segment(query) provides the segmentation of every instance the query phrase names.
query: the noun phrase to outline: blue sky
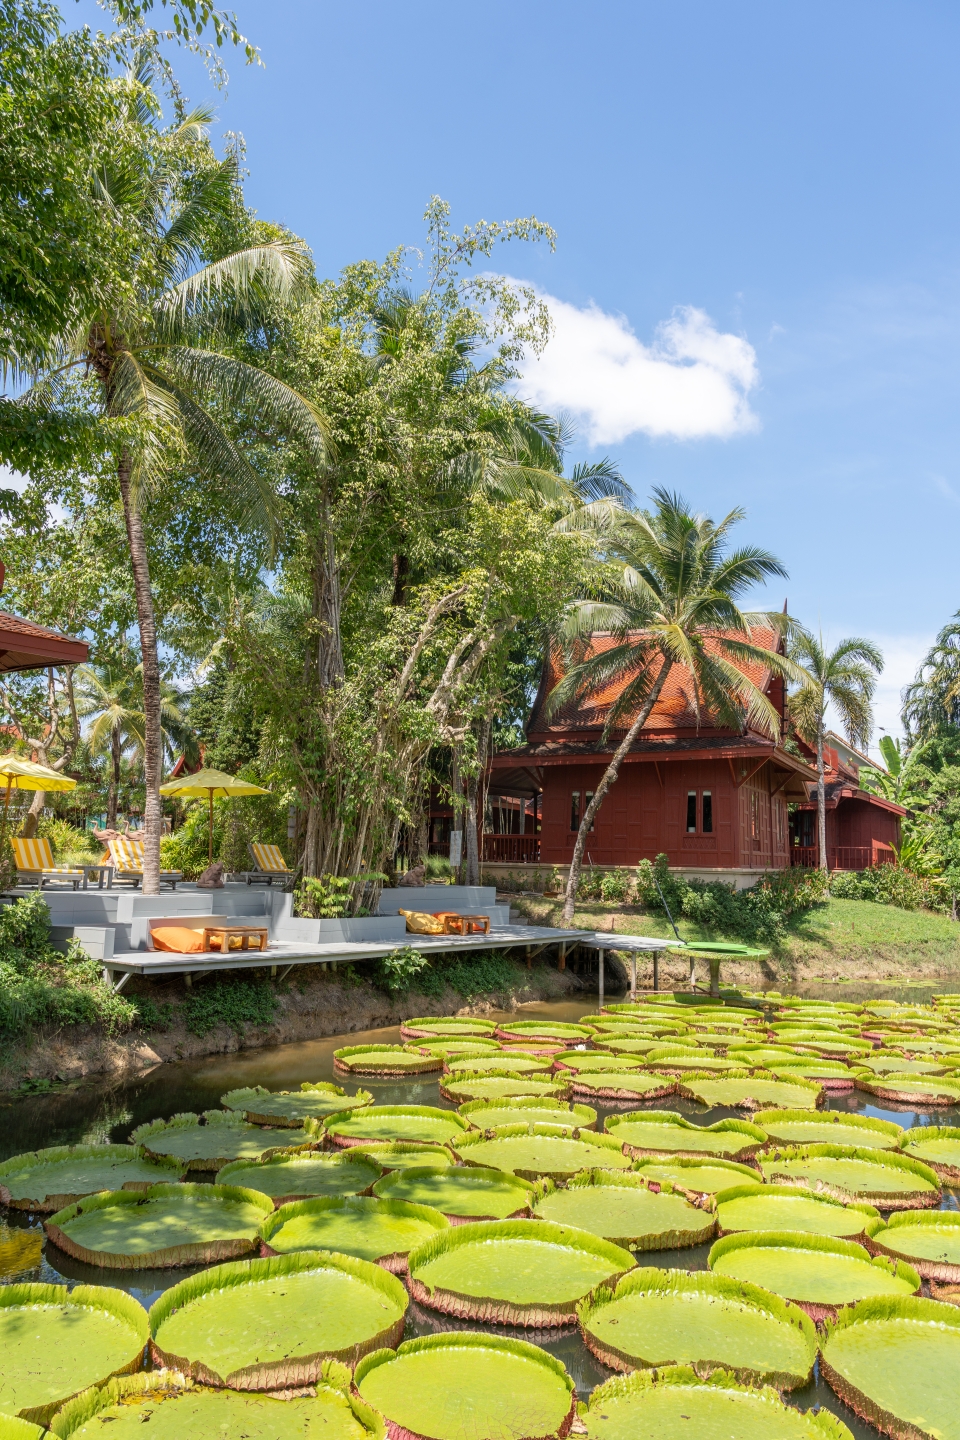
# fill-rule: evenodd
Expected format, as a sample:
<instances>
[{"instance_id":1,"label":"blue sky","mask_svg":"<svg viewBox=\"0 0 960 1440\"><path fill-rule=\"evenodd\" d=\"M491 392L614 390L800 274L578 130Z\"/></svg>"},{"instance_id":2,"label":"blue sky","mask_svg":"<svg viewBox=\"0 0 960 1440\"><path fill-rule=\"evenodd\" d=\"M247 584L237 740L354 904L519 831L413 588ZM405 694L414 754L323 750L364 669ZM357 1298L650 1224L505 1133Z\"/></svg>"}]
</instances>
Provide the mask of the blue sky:
<instances>
[{"instance_id":1,"label":"blue sky","mask_svg":"<svg viewBox=\"0 0 960 1440\"><path fill-rule=\"evenodd\" d=\"M558 230L557 252L517 245L499 252L498 269L533 282L555 301L556 336L541 364L530 366L521 388L545 405L580 411L579 455L617 457L639 497L663 482L715 516L740 503L749 511L743 534L783 557L791 579L769 596L832 639L859 632L879 640L889 660L878 698L878 723L896 731L899 693L935 632L960 605L956 553L960 516L960 246L957 160L960 123L960 6L943 3L755 3L751 0L594 1L488 0L482 5L374 0L236 0L241 29L261 48L265 66L245 68L233 57L216 128L244 133L250 171L247 196L263 217L283 221L308 240L321 273L422 238L421 213L431 193L451 202L456 224L535 213ZM192 100L214 94L197 61L176 61ZM95 18L93 0L82 0L67 17Z\"/></svg>"}]
</instances>

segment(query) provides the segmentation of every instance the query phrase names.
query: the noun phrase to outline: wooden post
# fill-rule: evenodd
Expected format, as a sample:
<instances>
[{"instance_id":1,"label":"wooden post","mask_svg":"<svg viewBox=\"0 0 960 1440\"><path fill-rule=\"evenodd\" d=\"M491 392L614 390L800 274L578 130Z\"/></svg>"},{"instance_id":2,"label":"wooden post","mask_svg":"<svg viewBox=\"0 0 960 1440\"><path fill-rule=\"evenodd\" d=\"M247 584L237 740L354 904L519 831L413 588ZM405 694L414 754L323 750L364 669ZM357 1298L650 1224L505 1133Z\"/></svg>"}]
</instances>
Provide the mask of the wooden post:
<instances>
[{"instance_id":1,"label":"wooden post","mask_svg":"<svg viewBox=\"0 0 960 1440\"><path fill-rule=\"evenodd\" d=\"M635 1003L637 994L637 962L636 951L631 952L631 1001Z\"/></svg>"},{"instance_id":2,"label":"wooden post","mask_svg":"<svg viewBox=\"0 0 960 1440\"><path fill-rule=\"evenodd\" d=\"M720 956L711 956L709 960L710 972L710 993L711 997L719 997L720 961Z\"/></svg>"},{"instance_id":3,"label":"wooden post","mask_svg":"<svg viewBox=\"0 0 960 1440\"><path fill-rule=\"evenodd\" d=\"M695 991L695 959L691 956L689 960L689 980L691 991Z\"/></svg>"},{"instance_id":4,"label":"wooden post","mask_svg":"<svg viewBox=\"0 0 960 1440\"><path fill-rule=\"evenodd\" d=\"M659 992L659 968L660 952L656 951L653 954L653 988L654 992Z\"/></svg>"},{"instance_id":5,"label":"wooden post","mask_svg":"<svg viewBox=\"0 0 960 1440\"><path fill-rule=\"evenodd\" d=\"M559 956L558 969L562 971L566 970L566 944L561 944L559 952Z\"/></svg>"},{"instance_id":6,"label":"wooden post","mask_svg":"<svg viewBox=\"0 0 960 1440\"><path fill-rule=\"evenodd\" d=\"M604 1001L604 949L598 946L598 987L599 991L598 1012L602 1012Z\"/></svg>"},{"instance_id":7,"label":"wooden post","mask_svg":"<svg viewBox=\"0 0 960 1440\"><path fill-rule=\"evenodd\" d=\"M190 972L185 972L185 982L186 988L192 988L192 976Z\"/></svg>"},{"instance_id":8,"label":"wooden post","mask_svg":"<svg viewBox=\"0 0 960 1440\"><path fill-rule=\"evenodd\" d=\"M531 946L525 946L526 954L526 967L528 970L532 969Z\"/></svg>"}]
</instances>

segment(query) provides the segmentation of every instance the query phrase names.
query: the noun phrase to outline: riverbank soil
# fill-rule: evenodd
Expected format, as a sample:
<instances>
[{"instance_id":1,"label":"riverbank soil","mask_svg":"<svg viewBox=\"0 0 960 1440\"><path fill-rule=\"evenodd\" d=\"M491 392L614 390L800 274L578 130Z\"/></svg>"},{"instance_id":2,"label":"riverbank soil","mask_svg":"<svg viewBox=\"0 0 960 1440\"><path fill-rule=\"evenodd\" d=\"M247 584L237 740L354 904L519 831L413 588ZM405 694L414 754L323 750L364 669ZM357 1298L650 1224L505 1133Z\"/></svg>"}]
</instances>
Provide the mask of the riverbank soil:
<instances>
[{"instance_id":1,"label":"riverbank soil","mask_svg":"<svg viewBox=\"0 0 960 1440\"><path fill-rule=\"evenodd\" d=\"M410 990L393 996L378 988L358 970L346 966L337 971L297 966L280 985L269 981L264 972L246 972L242 980L204 978L188 989L180 976L163 982L134 978L122 992L128 999L143 1000L146 1023L126 1035L111 1037L89 1027L68 1027L51 1034L38 1033L0 1049L0 1090L41 1089L51 1083L75 1081L91 1075L128 1076L165 1061L184 1060L397 1025L410 1015L480 1015L493 1010L512 1010L526 1002L571 999L585 988L577 974L536 960L530 970L519 960L509 963L507 983L468 1000L448 985L440 996Z\"/></svg>"}]
</instances>

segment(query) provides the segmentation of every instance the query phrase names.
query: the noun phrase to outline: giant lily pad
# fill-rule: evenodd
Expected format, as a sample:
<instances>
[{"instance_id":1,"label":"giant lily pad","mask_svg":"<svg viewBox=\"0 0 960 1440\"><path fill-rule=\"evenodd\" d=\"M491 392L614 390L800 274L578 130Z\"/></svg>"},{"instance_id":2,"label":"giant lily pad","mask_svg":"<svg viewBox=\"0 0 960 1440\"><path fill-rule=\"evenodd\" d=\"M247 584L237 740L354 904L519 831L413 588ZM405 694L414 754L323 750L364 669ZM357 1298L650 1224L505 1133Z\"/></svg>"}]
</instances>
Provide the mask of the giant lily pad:
<instances>
[{"instance_id":1,"label":"giant lily pad","mask_svg":"<svg viewBox=\"0 0 960 1440\"><path fill-rule=\"evenodd\" d=\"M542 1183L542 1196L534 1206L535 1216L558 1224L575 1226L629 1249L641 1251L682 1248L701 1243L713 1236L716 1226L714 1215L696 1206L666 1183L652 1188L641 1175L591 1170L572 1177L564 1189L558 1189L551 1180Z\"/></svg>"},{"instance_id":2,"label":"giant lily pad","mask_svg":"<svg viewBox=\"0 0 960 1440\"><path fill-rule=\"evenodd\" d=\"M615 1036L595 1036L595 1043L599 1048L599 1053L608 1053L627 1057L636 1056L641 1057L653 1050L661 1048L662 1044L661 1038L652 1036L642 1038L638 1035L622 1036Z\"/></svg>"},{"instance_id":3,"label":"giant lily pad","mask_svg":"<svg viewBox=\"0 0 960 1440\"><path fill-rule=\"evenodd\" d=\"M142 1157L138 1148L132 1145L75 1145L49 1148L16 1156L0 1165L0 1203L18 1209L41 1213L54 1212L83 1197L105 1190L133 1189L142 1190L154 1184L177 1180L186 1172L185 1163L173 1159L149 1160Z\"/></svg>"},{"instance_id":4,"label":"giant lily pad","mask_svg":"<svg viewBox=\"0 0 960 1440\"><path fill-rule=\"evenodd\" d=\"M497 1027L496 1034L501 1041L523 1042L529 1039L558 1040L573 1044L591 1039L592 1033L591 1027L546 1019L503 1022Z\"/></svg>"},{"instance_id":5,"label":"giant lily pad","mask_svg":"<svg viewBox=\"0 0 960 1440\"><path fill-rule=\"evenodd\" d=\"M487 1129L516 1124L547 1123L570 1128L591 1128L596 1124L597 1112L589 1106L554 1100L540 1100L535 1097L515 1097L490 1101L483 1100L467 1102L459 1107L459 1112L473 1128Z\"/></svg>"},{"instance_id":6,"label":"giant lily pad","mask_svg":"<svg viewBox=\"0 0 960 1440\"><path fill-rule=\"evenodd\" d=\"M763 1127L772 1142L778 1145L830 1144L889 1150L898 1149L903 1131L901 1126L877 1117L834 1111L826 1111L815 1115L806 1110L773 1109L757 1112L753 1117L756 1124Z\"/></svg>"},{"instance_id":7,"label":"giant lily pad","mask_svg":"<svg viewBox=\"0 0 960 1440\"><path fill-rule=\"evenodd\" d=\"M142 1194L127 1191L109 1192L89 1197L56 1213L44 1226L49 1239L65 1253L88 1264L126 1271L184 1266L244 1257L256 1250L260 1223L274 1208L268 1195L234 1186L183 1184L154 1186Z\"/></svg>"},{"instance_id":8,"label":"giant lily pad","mask_svg":"<svg viewBox=\"0 0 960 1440\"><path fill-rule=\"evenodd\" d=\"M454 1077L459 1074L466 1073L473 1075L494 1075L500 1073L523 1076L532 1075L549 1076L551 1062L549 1057L538 1056L516 1052L510 1053L502 1051L495 1054L466 1056L460 1059L452 1058L445 1062L445 1073Z\"/></svg>"},{"instance_id":9,"label":"giant lily pad","mask_svg":"<svg viewBox=\"0 0 960 1440\"><path fill-rule=\"evenodd\" d=\"M286 1126L296 1128L307 1118L322 1119L331 1114L371 1104L374 1097L368 1091L358 1090L352 1097L341 1087L331 1083L304 1083L298 1091L271 1092L260 1086L237 1089L229 1092L221 1097L221 1103L229 1110L242 1112L247 1121L260 1125Z\"/></svg>"},{"instance_id":10,"label":"giant lily pad","mask_svg":"<svg viewBox=\"0 0 960 1440\"><path fill-rule=\"evenodd\" d=\"M468 1130L467 1124L459 1115L436 1107L399 1105L395 1106L371 1106L358 1110L339 1113L328 1118L324 1126L325 1135L337 1146L348 1147L371 1141L408 1141L420 1144L427 1143L442 1144Z\"/></svg>"},{"instance_id":11,"label":"giant lily pad","mask_svg":"<svg viewBox=\"0 0 960 1440\"><path fill-rule=\"evenodd\" d=\"M577 1073L585 1071L619 1071L624 1073L641 1068L639 1060L632 1060L603 1051L572 1051L559 1052L553 1059L554 1068L558 1070L568 1070Z\"/></svg>"},{"instance_id":12,"label":"giant lily pad","mask_svg":"<svg viewBox=\"0 0 960 1440\"><path fill-rule=\"evenodd\" d=\"M402 1339L408 1300L402 1284L380 1266L342 1254L308 1253L283 1255L215 1267L188 1278L162 1294L150 1311L151 1357L155 1365L183 1372L202 1382L238 1390L272 1390L316 1384L322 1377L322 1361L332 1359L354 1365L361 1356Z\"/></svg>"},{"instance_id":13,"label":"giant lily pad","mask_svg":"<svg viewBox=\"0 0 960 1440\"><path fill-rule=\"evenodd\" d=\"M386 1430L380 1417L362 1402L351 1398L343 1388L321 1383L314 1395L280 1399L268 1395L196 1386L184 1377L168 1371L136 1375L109 1382L103 1389L89 1390L70 1402L54 1417L52 1433L61 1440L92 1440L108 1432L113 1440L142 1440L145 1421L150 1423L151 1440L204 1440L208 1437L241 1437L245 1440L384 1440ZM344 1370L333 1361L330 1368Z\"/></svg>"},{"instance_id":14,"label":"giant lily pad","mask_svg":"<svg viewBox=\"0 0 960 1440\"><path fill-rule=\"evenodd\" d=\"M708 1126L699 1126L675 1112L651 1111L635 1111L605 1119L605 1130L622 1145L625 1152L633 1157L664 1155L686 1156L696 1158L713 1155L731 1159L746 1159L755 1154L767 1138L766 1133L755 1125L741 1120L725 1119Z\"/></svg>"},{"instance_id":15,"label":"giant lily pad","mask_svg":"<svg viewBox=\"0 0 960 1440\"><path fill-rule=\"evenodd\" d=\"M544 1178L563 1180L585 1169L598 1168L622 1171L629 1169L631 1162L614 1139L592 1131L569 1131L560 1126L533 1124L528 1126L510 1126L499 1128L491 1136L473 1131L452 1144L455 1152L465 1164L504 1170L529 1180Z\"/></svg>"},{"instance_id":16,"label":"giant lily pad","mask_svg":"<svg viewBox=\"0 0 960 1440\"><path fill-rule=\"evenodd\" d=\"M450 1228L410 1253L408 1287L414 1300L442 1313L487 1322L550 1327L573 1321L577 1302L598 1284L607 1283L633 1267L631 1252L585 1231L540 1220L513 1220L478 1222Z\"/></svg>"},{"instance_id":17,"label":"giant lily pad","mask_svg":"<svg viewBox=\"0 0 960 1440\"><path fill-rule=\"evenodd\" d=\"M909 1058L895 1050L878 1050L869 1055L858 1057L854 1063L857 1069L862 1069L879 1076L892 1073L918 1075L937 1075L942 1074L952 1067L940 1061Z\"/></svg>"},{"instance_id":18,"label":"giant lily pad","mask_svg":"<svg viewBox=\"0 0 960 1440\"><path fill-rule=\"evenodd\" d=\"M0 1440L42 1440L44 1432L42 1427L30 1421L18 1417L0 1413Z\"/></svg>"},{"instance_id":19,"label":"giant lily pad","mask_svg":"<svg viewBox=\"0 0 960 1440\"><path fill-rule=\"evenodd\" d=\"M403 1076L440 1071L443 1063L441 1057L424 1052L420 1048L389 1045L360 1045L340 1048L334 1051L334 1069L344 1073L377 1076Z\"/></svg>"},{"instance_id":20,"label":"giant lily pad","mask_svg":"<svg viewBox=\"0 0 960 1440\"><path fill-rule=\"evenodd\" d=\"M734 1437L738 1440L847 1440L854 1440L848 1428L828 1411L802 1411L786 1406L775 1389L742 1386L727 1371L717 1370L707 1380L700 1380L695 1370L686 1366L674 1366L654 1371L646 1370L612 1378L592 1391L584 1419L587 1440L633 1440L654 1435L660 1440L683 1440L691 1434L706 1437Z\"/></svg>"},{"instance_id":21,"label":"giant lily pad","mask_svg":"<svg viewBox=\"0 0 960 1440\"><path fill-rule=\"evenodd\" d=\"M746 1071L733 1071L716 1079L706 1074L683 1076L678 1085L679 1094L709 1106L728 1106L752 1111L775 1106L814 1109L823 1104L824 1092L820 1086L809 1081L797 1079L790 1081L778 1080Z\"/></svg>"},{"instance_id":22,"label":"giant lily pad","mask_svg":"<svg viewBox=\"0 0 960 1440\"><path fill-rule=\"evenodd\" d=\"M538 1078L532 1075L523 1076L515 1073L504 1073L497 1075L485 1075L466 1072L458 1072L442 1079L440 1086L441 1095L457 1104L483 1099L489 1100L518 1097L563 1098L569 1094L569 1081L563 1077Z\"/></svg>"},{"instance_id":23,"label":"giant lily pad","mask_svg":"<svg viewBox=\"0 0 960 1440\"><path fill-rule=\"evenodd\" d=\"M731 1045L728 1049L727 1058L738 1062L745 1068L765 1066L769 1063L775 1064L784 1061L798 1060L797 1052L792 1048L764 1043L752 1042L736 1046Z\"/></svg>"},{"instance_id":24,"label":"giant lily pad","mask_svg":"<svg viewBox=\"0 0 960 1440\"><path fill-rule=\"evenodd\" d=\"M147 1314L135 1299L118 1289L78 1284L69 1294L66 1286L46 1284L15 1284L0 1286L0 1410L45 1426L59 1406L79 1391L139 1367L149 1331Z\"/></svg>"},{"instance_id":25,"label":"giant lily pad","mask_svg":"<svg viewBox=\"0 0 960 1440\"><path fill-rule=\"evenodd\" d=\"M709 1272L639 1268L624 1276L613 1290L601 1286L578 1306L579 1329L588 1348L608 1367L622 1371L680 1363L694 1366L701 1376L723 1368L745 1382L794 1389L810 1380L817 1351L816 1331L804 1311L758 1287Z\"/></svg>"},{"instance_id":26,"label":"giant lily pad","mask_svg":"<svg viewBox=\"0 0 960 1440\"><path fill-rule=\"evenodd\" d=\"M645 1099L662 1099L674 1093L676 1088L673 1077L668 1074L656 1074L638 1070L626 1072L586 1071L573 1074L570 1080L570 1091L572 1095L605 1100L635 1101Z\"/></svg>"},{"instance_id":27,"label":"giant lily pad","mask_svg":"<svg viewBox=\"0 0 960 1440\"><path fill-rule=\"evenodd\" d=\"M805 1185L843 1200L863 1200L882 1210L925 1208L937 1204L940 1197L940 1184L935 1172L928 1167L897 1152L871 1150L829 1145L812 1145L773 1151L761 1158L761 1168L767 1181Z\"/></svg>"},{"instance_id":28,"label":"giant lily pad","mask_svg":"<svg viewBox=\"0 0 960 1440\"><path fill-rule=\"evenodd\" d=\"M941 1180L951 1185L960 1184L960 1128L919 1126L906 1131L903 1135L901 1146L904 1154L927 1165L937 1173Z\"/></svg>"},{"instance_id":29,"label":"giant lily pad","mask_svg":"<svg viewBox=\"0 0 960 1440\"><path fill-rule=\"evenodd\" d=\"M477 1440L481 1437L510 1440L536 1436L541 1440L553 1440L567 1433L576 1408L573 1383L560 1361L538 1347L514 1339L484 1334L463 1333L426 1336L404 1343L396 1353L386 1350L362 1360L354 1378L360 1396L386 1418L392 1435L411 1440L441 1437L445 1440Z\"/></svg>"},{"instance_id":30,"label":"giant lily pad","mask_svg":"<svg viewBox=\"0 0 960 1440\"><path fill-rule=\"evenodd\" d=\"M362 1194L369 1191L380 1176L381 1170L374 1160L351 1149L329 1153L311 1152L287 1157L282 1153L252 1164L245 1161L233 1162L218 1173L218 1183L249 1188L270 1196L276 1207L292 1199L336 1195Z\"/></svg>"},{"instance_id":31,"label":"giant lily pad","mask_svg":"<svg viewBox=\"0 0 960 1440\"><path fill-rule=\"evenodd\" d=\"M714 1055L704 1049L679 1051L671 1047L652 1050L644 1058L644 1065L649 1068L677 1075L682 1075L694 1072L701 1074L721 1074L740 1071L741 1067L734 1062Z\"/></svg>"},{"instance_id":32,"label":"giant lily pad","mask_svg":"<svg viewBox=\"0 0 960 1440\"><path fill-rule=\"evenodd\" d=\"M408 1253L437 1232L449 1228L449 1222L441 1212L429 1206L369 1197L331 1197L288 1203L270 1215L262 1226L261 1234L267 1253L282 1254L306 1250L330 1250L377 1263L396 1273L405 1273Z\"/></svg>"},{"instance_id":33,"label":"giant lily pad","mask_svg":"<svg viewBox=\"0 0 960 1440\"><path fill-rule=\"evenodd\" d=\"M854 1412L896 1440L955 1440L960 1433L957 1398L960 1393L960 1315L947 1306L929 1300L877 1298L844 1310L828 1328L822 1345L821 1372L833 1389Z\"/></svg>"},{"instance_id":34,"label":"giant lily pad","mask_svg":"<svg viewBox=\"0 0 960 1440\"><path fill-rule=\"evenodd\" d=\"M305 1129L270 1128L248 1124L231 1112L207 1111L202 1116L191 1113L178 1114L168 1121L158 1120L140 1126L130 1135L133 1143L141 1146L145 1155L155 1159L169 1157L184 1163L189 1170L216 1171L231 1161L242 1159L257 1160L270 1149L295 1147L311 1143L311 1136Z\"/></svg>"},{"instance_id":35,"label":"giant lily pad","mask_svg":"<svg viewBox=\"0 0 960 1440\"><path fill-rule=\"evenodd\" d=\"M731 1234L715 1242L708 1256L708 1267L716 1273L756 1285L802 1306L813 1319L819 1321L833 1316L840 1307L874 1296L909 1296L920 1290L920 1275L906 1263L871 1255L862 1245L823 1235L765 1231Z\"/></svg>"},{"instance_id":36,"label":"giant lily pad","mask_svg":"<svg viewBox=\"0 0 960 1440\"><path fill-rule=\"evenodd\" d=\"M925 1279L952 1285L960 1284L960 1212L936 1210L923 1212L907 1211L891 1214L885 1222L879 1219L867 1228L867 1245L871 1251L905 1259Z\"/></svg>"},{"instance_id":37,"label":"giant lily pad","mask_svg":"<svg viewBox=\"0 0 960 1440\"><path fill-rule=\"evenodd\" d=\"M424 1144L420 1145L405 1141L388 1142L382 1141L352 1147L346 1152L352 1157L362 1157L373 1162L385 1173L417 1166L445 1166L454 1164L452 1153L444 1146Z\"/></svg>"},{"instance_id":38,"label":"giant lily pad","mask_svg":"<svg viewBox=\"0 0 960 1440\"><path fill-rule=\"evenodd\" d=\"M460 1039L449 1037L434 1039L420 1039L414 1042L418 1049L447 1061L455 1058L495 1054L502 1050L499 1041L479 1038L471 1039Z\"/></svg>"},{"instance_id":39,"label":"giant lily pad","mask_svg":"<svg viewBox=\"0 0 960 1440\"><path fill-rule=\"evenodd\" d=\"M795 1078L806 1079L818 1084L828 1092L850 1091L854 1088L855 1074L847 1065L840 1062L812 1057L805 1059L798 1059L788 1062L767 1063L763 1066L776 1079L789 1081Z\"/></svg>"},{"instance_id":40,"label":"giant lily pad","mask_svg":"<svg viewBox=\"0 0 960 1440\"><path fill-rule=\"evenodd\" d=\"M383 1177L374 1187L374 1196L432 1206L441 1211L453 1223L482 1219L502 1219L529 1214L535 1191L533 1184L505 1171L488 1168L465 1166L419 1167L396 1171Z\"/></svg>"},{"instance_id":41,"label":"giant lily pad","mask_svg":"<svg viewBox=\"0 0 960 1440\"><path fill-rule=\"evenodd\" d=\"M451 1017L417 1017L406 1020L401 1027L401 1035L404 1040L411 1040L420 1037L434 1038L438 1036L465 1038L470 1037L493 1038L496 1028L496 1023L477 1017Z\"/></svg>"},{"instance_id":42,"label":"giant lily pad","mask_svg":"<svg viewBox=\"0 0 960 1440\"><path fill-rule=\"evenodd\" d=\"M875 1207L863 1203L846 1202L795 1186L766 1185L755 1181L730 1187L717 1195L717 1218L721 1234L748 1231L792 1231L862 1241L869 1221L879 1219Z\"/></svg>"},{"instance_id":43,"label":"giant lily pad","mask_svg":"<svg viewBox=\"0 0 960 1440\"><path fill-rule=\"evenodd\" d=\"M857 1088L886 1100L921 1106L960 1106L960 1075L939 1078L914 1076L895 1072L884 1076L878 1076L860 1071L856 1079Z\"/></svg>"},{"instance_id":44,"label":"giant lily pad","mask_svg":"<svg viewBox=\"0 0 960 1440\"><path fill-rule=\"evenodd\" d=\"M699 1199L737 1185L757 1182L760 1178L756 1168L721 1159L695 1159L687 1157L647 1158L637 1162L636 1173L658 1184L666 1183L691 1198Z\"/></svg>"}]
</instances>

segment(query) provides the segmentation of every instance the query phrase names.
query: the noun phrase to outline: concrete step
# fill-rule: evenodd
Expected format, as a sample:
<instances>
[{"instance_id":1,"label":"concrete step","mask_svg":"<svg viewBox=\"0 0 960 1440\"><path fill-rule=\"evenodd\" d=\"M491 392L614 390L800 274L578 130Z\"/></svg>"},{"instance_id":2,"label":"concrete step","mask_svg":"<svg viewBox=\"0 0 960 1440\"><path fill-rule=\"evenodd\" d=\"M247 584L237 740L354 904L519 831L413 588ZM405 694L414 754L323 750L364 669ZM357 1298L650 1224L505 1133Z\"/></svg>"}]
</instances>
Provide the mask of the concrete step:
<instances>
[{"instance_id":1,"label":"concrete step","mask_svg":"<svg viewBox=\"0 0 960 1440\"><path fill-rule=\"evenodd\" d=\"M511 925L525 926L529 926L531 922L523 913L511 907L509 914L509 921Z\"/></svg>"}]
</instances>

